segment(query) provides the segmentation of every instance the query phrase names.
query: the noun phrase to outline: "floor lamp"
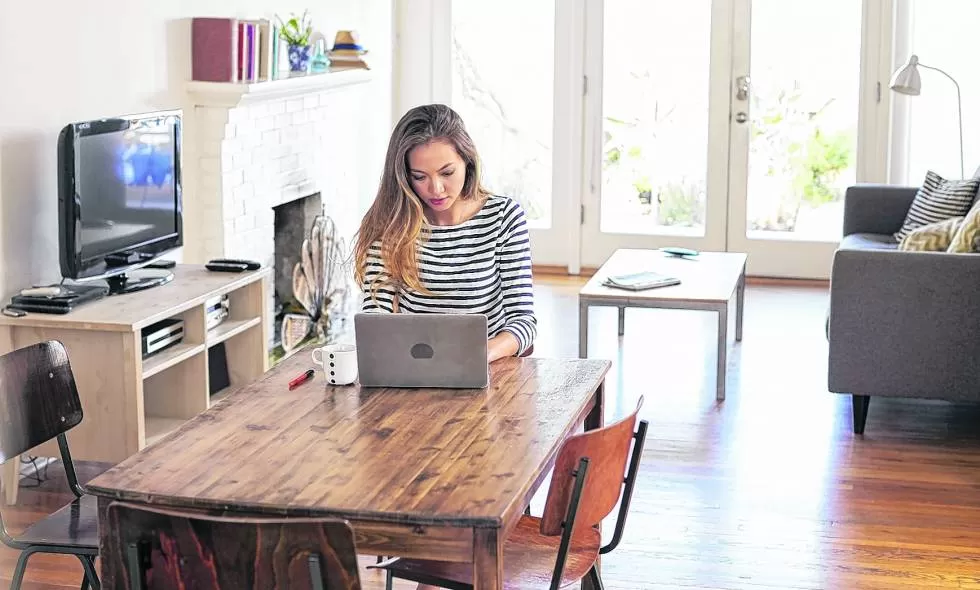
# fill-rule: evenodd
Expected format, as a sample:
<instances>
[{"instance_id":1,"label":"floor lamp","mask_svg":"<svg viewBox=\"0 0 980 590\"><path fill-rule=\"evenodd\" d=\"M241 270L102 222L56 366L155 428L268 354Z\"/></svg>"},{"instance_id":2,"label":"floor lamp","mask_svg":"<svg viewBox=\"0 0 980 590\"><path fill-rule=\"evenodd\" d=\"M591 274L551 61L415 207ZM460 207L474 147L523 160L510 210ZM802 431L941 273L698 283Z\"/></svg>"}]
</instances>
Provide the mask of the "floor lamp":
<instances>
[{"instance_id":1,"label":"floor lamp","mask_svg":"<svg viewBox=\"0 0 980 590\"><path fill-rule=\"evenodd\" d=\"M965 178L963 136L963 124L960 86L953 77L941 69L923 64L919 62L917 55L912 54L906 63L893 74L889 87L896 92L907 95L916 96L920 94L921 88L921 81L918 69L920 67L936 71L944 75L952 81L956 89L959 121L959 135L961 174L961 178Z\"/></svg>"}]
</instances>

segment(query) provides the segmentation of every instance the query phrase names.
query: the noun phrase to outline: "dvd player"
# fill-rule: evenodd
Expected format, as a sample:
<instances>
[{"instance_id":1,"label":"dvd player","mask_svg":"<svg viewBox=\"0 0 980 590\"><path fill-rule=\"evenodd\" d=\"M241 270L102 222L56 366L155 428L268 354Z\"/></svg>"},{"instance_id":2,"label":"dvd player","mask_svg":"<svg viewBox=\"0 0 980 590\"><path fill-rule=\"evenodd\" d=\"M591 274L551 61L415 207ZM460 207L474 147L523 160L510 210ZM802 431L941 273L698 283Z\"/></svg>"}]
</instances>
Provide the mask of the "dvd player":
<instances>
[{"instance_id":1,"label":"dvd player","mask_svg":"<svg viewBox=\"0 0 980 590\"><path fill-rule=\"evenodd\" d=\"M146 358L182 342L183 336L183 320L178 318L169 318L155 323L142 329L141 333L142 349L142 357Z\"/></svg>"}]
</instances>

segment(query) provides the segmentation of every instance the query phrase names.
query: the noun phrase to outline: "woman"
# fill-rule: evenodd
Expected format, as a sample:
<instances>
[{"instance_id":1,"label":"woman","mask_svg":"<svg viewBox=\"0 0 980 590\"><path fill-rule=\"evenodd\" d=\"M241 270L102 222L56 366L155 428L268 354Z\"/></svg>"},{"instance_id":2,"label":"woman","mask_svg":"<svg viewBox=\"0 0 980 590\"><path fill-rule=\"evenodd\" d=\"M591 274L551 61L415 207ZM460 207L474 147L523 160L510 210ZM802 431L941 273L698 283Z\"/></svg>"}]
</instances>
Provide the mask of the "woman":
<instances>
[{"instance_id":1,"label":"woman","mask_svg":"<svg viewBox=\"0 0 980 590\"><path fill-rule=\"evenodd\" d=\"M529 238L524 211L513 199L489 194L480 184L480 165L478 153L458 114L447 106L434 104L413 108L400 119L391 136L377 197L362 221L355 249L356 278L364 293L362 311L422 313L480 313L488 316L488 361L521 354L530 348L536 335L536 319L534 313Z\"/></svg>"}]
</instances>

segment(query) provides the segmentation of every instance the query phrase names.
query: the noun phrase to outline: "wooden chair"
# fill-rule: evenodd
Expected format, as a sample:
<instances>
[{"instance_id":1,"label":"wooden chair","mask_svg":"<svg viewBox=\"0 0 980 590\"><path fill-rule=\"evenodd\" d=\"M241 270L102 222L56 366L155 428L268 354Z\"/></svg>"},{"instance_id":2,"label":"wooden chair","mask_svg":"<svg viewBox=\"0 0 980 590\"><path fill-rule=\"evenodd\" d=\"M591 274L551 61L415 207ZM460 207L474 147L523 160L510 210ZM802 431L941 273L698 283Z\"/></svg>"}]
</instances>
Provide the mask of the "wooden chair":
<instances>
[{"instance_id":1,"label":"wooden chair","mask_svg":"<svg viewBox=\"0 0 980 590\"><path fill-rule=\"evenodd\" d=\"M155 508L114 501L107 509L107 546L102 558L103 577L107 587L116 590L174 590L188 588L199 590L361 590L353 531L345 520L318 518L291 518L279 519L228 517Z\"/></svg>"},{"instance_id":2,"label":"wooden chair","mask_svg":"<svg viewBox=\"0 0 980 590\"><path fill-rule=\"evenodd\" d=\"M621 540L638 470L648 422L642 420L634 433L638 413L643 401L641 397L635 411L625 418L611 425L572 436L564 442L558 453L542 518L524 515L504 543L504 589L563 588L589 577L595 588L603 588L597 565L598 557L615 549ZM369 567L387 570L386 587L390 590L393 577L455 590L472 590L472 564L401 558L394 558ZM601 534L597 526L614 508L623 494L612 540L605 546L601 546Z\"/></svg>"},{"instance_id":3,"label":"wooden chair","mask_svg":"<svg viewBox=\"0 0 980 590\"><path fill-rule=\"evenodd\" d=\"M0 516L0 542L21 552L12 577L11 590L20 589L29 558L36 553L67 554L77 556L85 572L80 588L101 588L93 563L99 552L99 534L96 502L94 497L86 494L77 480L65 433L80 423L83 417L76 386L65 347L58 341L48 341L22 348L0 356L0 463L10 460L56 437L69 486L75 498L71 503L29 527L14 539L7 531Z\"/></svg>"}]
</instances>

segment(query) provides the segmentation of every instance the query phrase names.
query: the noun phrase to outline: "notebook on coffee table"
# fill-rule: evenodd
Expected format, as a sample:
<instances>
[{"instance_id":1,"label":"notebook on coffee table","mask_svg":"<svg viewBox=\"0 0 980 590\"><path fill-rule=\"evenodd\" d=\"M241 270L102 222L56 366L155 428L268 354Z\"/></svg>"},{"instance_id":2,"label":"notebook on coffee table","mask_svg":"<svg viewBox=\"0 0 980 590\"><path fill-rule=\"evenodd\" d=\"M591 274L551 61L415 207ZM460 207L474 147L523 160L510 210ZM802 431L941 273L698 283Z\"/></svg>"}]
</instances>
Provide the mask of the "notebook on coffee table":
<instances>
[{"instance_id":1,"label":"notebook on coffee table","mask_svg":"<svg viewBox=\"0 0 980 590\"><path fill-rule=\"evenodd\" d=\"M676 277L652 271L643 271L639 272L609 276L603 281L603 285L608 287L633 291L639 291L680 284L680 279Z\"/></svg>"}]
</instances>

